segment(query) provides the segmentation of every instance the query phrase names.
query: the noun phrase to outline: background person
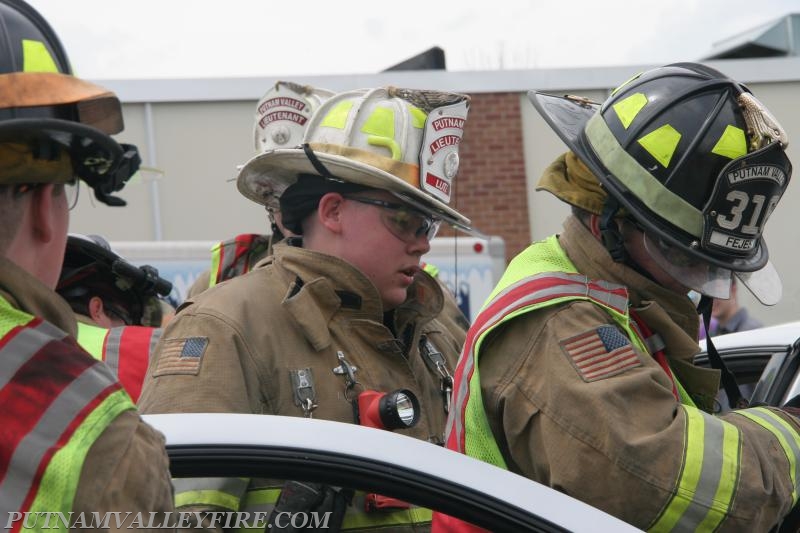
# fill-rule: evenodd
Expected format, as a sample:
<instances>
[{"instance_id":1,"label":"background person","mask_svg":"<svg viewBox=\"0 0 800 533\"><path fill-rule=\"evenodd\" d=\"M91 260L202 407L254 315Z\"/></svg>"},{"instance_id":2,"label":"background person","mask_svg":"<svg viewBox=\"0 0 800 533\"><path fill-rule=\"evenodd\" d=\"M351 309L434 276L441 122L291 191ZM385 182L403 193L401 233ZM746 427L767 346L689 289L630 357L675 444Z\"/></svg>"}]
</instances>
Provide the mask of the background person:
<instances>
[{"instance_id":1,"label":"background person","mask_svg":"<svg viewBox=\"0 0 800 533\"><path fill-rule=\"evenodd\" d=\"M160 297L170 294L173 284L158 276L157 270L149 266L137 267L113 252L105 239L96 235L73 235L68 236L64 262L56 291L68 302L78 321L78 342L90 354L106 363L135 402L139 397L151 354L161 336L162 306Z\"/></svg>"},{"instance_id":2,"label":"background person","mask_svg":"<svg viewBox=\"0 0 800 533\"><path fill-rule=\"evenodd\" d=\"M740 306L738 299L738 285L735 280L731 285L730 296L728 299L715 299L713 303L712 314L713 322L711 322L710 331L711 336L755 329L763 327L763 323L754 317L750 316L746 308Z\"/></svg>"},{"instance_id":3,"label":"background person","mask_svg":"<svg viewBox=\"0 0 800 533\"><path fill-rule=\"evenodd\" d=\"M418 398L418 423L399 432L442 445L445 419L449 408L451 372L461 345L437 319L445 300L440 285L420 268L420 259L430 248L430 241L442 221L471 231L470 221L447 205L457 170L459 142L444 143L462 135L469 97L452 93L382 88L340 93L324 101L310 118L302 144L268 151L249 160L238 177L238 189L248 198L267 207L279 204L280 223L296 236L274 246L272 255L249 272L212 287L184 305L167 328L158 346L158 358L151 365L140 403L145 412L238 412L301 416L368 425L360 405L358 417L353 410L366 392L391 393L402 388ZM229 508L232 500L243 510L254 508L255 503L276 505L275 485L228 480L213 487L203 480L183 480L176 486L178 494L218 495L196 504ZM430 511L393 503L372 514L366 512L367 495L356 494L344 520L344 529L383 527L401 531L424 526L430 521Z\"/></svg>"},{"instance_id":4,"label":"background person","mask_svg":"<svg viewBox=\"0 0 800 533\"><path fill-rule=\"evenodd\" d=\"M0 59L0 320L0 427L3 433L0 443L0 507L4 512L103 513L113 511L142 513L170 511L174 508L163 436L142 422L132 402L106 366L82 350L75 341L76 320L67 304L54 292L64 255L70 206L80 179L93 189L96 199L115 206L122 202L113 196L138 168L139 157L135 147L119 144L109 136L123 130L120 102L112 92L72 76L64 49L46 21L29 5L19 0L0 1L0 34L5 52ZM20 529L20 522L9 527Z\"/></svg>"},{"instance_id":5,"label":"background person","mask_svg":"<svg viewBox=\"0 0 800 533\"><path fill-rule=\"evenodd\" d=\"M538 185L574 207L561 233L533 244L513 260L471 328L455 376L453 408L448 424L447 446L553 487L643 529L654 531L770 531L795 504L797 489L794 466L800 459L800 426L797 419L778 408L762 407L735 410L722 416L712 416L720 371L693 366L693 357L699 351L697 311L687 294L691 289L711 298L727 298L733 275L739 276L762 302L773 305L780 298L780 280L769 262L761 234L770 211L758 208L766 200L772 209L788 186L791 172L783 129L745 86L704 65L682 62L638 74L615 90L601 107L579 97L531 93L531 101L571 150L547 168ZM437 517L435 530L469 530L445 517Z\"/></svg>"}]
</instances>

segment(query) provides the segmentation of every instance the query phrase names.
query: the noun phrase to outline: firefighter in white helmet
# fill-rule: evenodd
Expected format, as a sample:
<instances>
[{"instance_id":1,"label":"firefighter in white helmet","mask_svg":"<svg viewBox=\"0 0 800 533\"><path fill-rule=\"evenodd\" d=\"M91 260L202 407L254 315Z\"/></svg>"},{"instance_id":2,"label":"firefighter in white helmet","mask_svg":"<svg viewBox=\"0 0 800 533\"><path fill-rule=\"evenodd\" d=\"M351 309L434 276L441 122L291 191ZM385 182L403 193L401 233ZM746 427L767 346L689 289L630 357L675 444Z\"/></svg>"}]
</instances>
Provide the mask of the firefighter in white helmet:
<instances>
[{"instance_id":1,"label":"firefighter in white helmet","mask_svg":"<svg viewBox=\"0 0 800 533\"><path fill-rule=\"evenodd\" d=\"M458 149L468 109L468 96L444 92L380 88L343 92L326 99L311 116L301 144L269 150L251 159L239 173L238 188L246 197L266 207L279 205L282 224L294 235L273 249L273 255L248 273L214 286L186 304L165 330L145 384L140 406L147 412L218 411L288 415L383 426L414 437L441 444L449 404L451 375L461 344L437 319L445 300L440 285L421 269L420 260L442 222L472 232L469 220L448 206L458 167ZM430 511L378 496L319 488L336 513L343 512L343 529L383 525L406 531L429 523ZM279 508L286 502L276 501L274 488L266 483L260 493L255 480L247 487L227 479L216 505L239 494L240 510L268 501ZM395 414L384 420L370 416L373 397L396 399ZM190 347L195 363L174 365L175 356ZM201 487L186 480L176 490L197 494Z\"/></svg>"}]
</instances>

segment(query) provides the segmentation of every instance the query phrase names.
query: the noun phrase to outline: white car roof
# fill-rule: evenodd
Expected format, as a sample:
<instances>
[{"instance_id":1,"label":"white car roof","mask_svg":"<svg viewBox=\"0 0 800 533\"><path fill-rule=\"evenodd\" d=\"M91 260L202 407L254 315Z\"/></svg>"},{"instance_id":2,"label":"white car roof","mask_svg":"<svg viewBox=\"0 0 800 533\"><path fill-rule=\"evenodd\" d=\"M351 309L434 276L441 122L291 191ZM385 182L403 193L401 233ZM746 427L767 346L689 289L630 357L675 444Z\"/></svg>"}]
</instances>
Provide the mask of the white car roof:
<instances>
[{"instance_id":1,"label":"white car roof","mask_svg":"<svg viewBox=\"0 0 800 533\"><path fill-rule=\"evenodd\" d=\"M719 350L750 347L757 346L789 346L795 343L800 337L800 321L796 321L778 325L765 327L753 330L746 331L716 336L712 339L715 347ZM706 342L705 339L700 342L701 349L706 351Z\"/></svg>"},{"instance_id":2,"label":"white car roof","mask_svg":"<svg viewBox=\"0 0 800 533\"><path fill-rule=\"evenodd\" d=\"M368 458L446 479L453 483L485 492L575 532L613 531L618 532L641 531L604 512L560 492L489 464L420 440L394 433L339 422L283 416L221 413L203 414L180 414L142 415L145 420L165 435L168 446L195 445L243 446L292 448Z\"/></svg>"}]
</instances>

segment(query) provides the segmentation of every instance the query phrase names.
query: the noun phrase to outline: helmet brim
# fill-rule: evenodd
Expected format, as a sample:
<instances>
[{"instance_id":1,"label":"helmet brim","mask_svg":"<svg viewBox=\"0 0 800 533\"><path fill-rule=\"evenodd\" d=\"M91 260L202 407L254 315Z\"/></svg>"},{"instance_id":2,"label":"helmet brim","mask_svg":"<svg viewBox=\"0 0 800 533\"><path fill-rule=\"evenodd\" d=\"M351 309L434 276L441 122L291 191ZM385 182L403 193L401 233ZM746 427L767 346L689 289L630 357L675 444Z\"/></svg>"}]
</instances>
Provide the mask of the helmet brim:
<instances>
[{"instance_id":1,"label":"helmet brim","mask_svg":"<svg viewBox=\"0 0 800 533\"><path fill-rule=\"evenodd\" d=\"M470 220L440 201L414 187L396 176L369 165L338 155L315 151L314 154L334 176L348 182L388 191L409 200L415 207L441 219L447 223L471 234L479 234L472 226ZM237 185L239 192L249 199L261 205L275 205L278 199L288 187L295 183L299 174L320 175L301 148L272 150L255 156L242 167L237 179Z\"/></svg>"}]
</instances>

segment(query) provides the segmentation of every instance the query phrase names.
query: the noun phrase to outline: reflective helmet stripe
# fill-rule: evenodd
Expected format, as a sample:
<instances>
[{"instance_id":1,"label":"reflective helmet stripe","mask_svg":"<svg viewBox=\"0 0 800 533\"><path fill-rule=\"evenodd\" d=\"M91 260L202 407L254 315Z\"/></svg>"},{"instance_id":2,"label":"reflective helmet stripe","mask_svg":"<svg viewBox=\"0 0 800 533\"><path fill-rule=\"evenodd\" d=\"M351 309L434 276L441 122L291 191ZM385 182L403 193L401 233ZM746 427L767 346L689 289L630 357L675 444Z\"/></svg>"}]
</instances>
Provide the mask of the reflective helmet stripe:
<instances>
[{"instance_id":1,"label":"reflective helmet stripe","mask_svg":"<svg viewBox=\"0 0 800 533\"><path fill-rule=\"evenodd\" d=\"M740 472L741 452L741 433L737 427L691 406L682 405L678 416L683 415L686 439L682 464L673 495L649 531L714 531L725 518L733 502Z\"/></svg>"},{"instance_id":2,"label":"reflective helmet stripe","mask_svg":"<svg viewBox=\"0 0 800 533\"><path fill-rule=\"evenodd\" d=\"M47 72L58 73L59 71L53 58L50 54L43 42L34 40L22 39L23 61L23 72Z\"/></svg>"},{"instance_id":3,"label":"reflective helmet stripe","mask_svg":"<svg viewBox=\"0 0 800 533\"><path fill-rule=\"evenodd\" d=\"M668 189L636 161L618 142L600 114L595 114L587 123L585 133L595 153L606 168L653 212L690 234L698 238L702 235L703 217L701 212L683 199Z\"/></svg>"}]
</instances>

